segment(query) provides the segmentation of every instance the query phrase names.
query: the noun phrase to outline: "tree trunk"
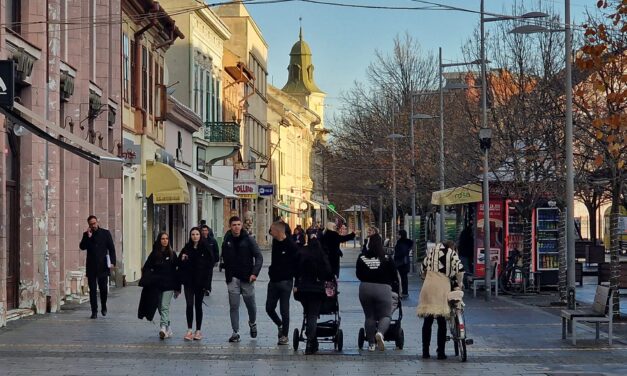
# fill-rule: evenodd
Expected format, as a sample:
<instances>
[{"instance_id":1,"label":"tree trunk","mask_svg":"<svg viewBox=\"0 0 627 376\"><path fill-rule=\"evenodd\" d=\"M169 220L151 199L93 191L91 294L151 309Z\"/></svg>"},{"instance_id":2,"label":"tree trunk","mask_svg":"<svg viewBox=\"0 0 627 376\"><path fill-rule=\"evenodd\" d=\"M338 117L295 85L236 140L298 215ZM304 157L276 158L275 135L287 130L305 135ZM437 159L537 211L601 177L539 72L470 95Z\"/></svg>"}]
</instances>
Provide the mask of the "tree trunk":
<instances>
[{"instance_id":1,"label":"tree trunk","mask_svg":"<svg viewBox=\"0 0 627 376\"><path fill-rule=\"evenodd\" d=\"M523 248L522 252L523 266L523 274L527 277L527 283L531 270L532 253L533 249L532 240L532 220L525 215L524 219L523 230Z\"/></svg>"},{"instance_id":2,"label":"tree trunk","mask_svg":"<svg viewBox=\"0 0 627 376\"><path fill-rule=\"evenodd\" d=\"M427 218L424 210L422 210L420 216L420 226L418 242L418 257L417 262L421 262L424 257L425 257L427 249L426 232L426 224Z\"/></svg>"},{"instance_id":3,"label":"tree trunk","mask_svg":"<svg viewBox=\"0 0 627 376\"><path fill-rule=\"evenodd\" d=\"M597 243L597 218L596 213L598 209L598 205L594 204L590 205L586 204L586 206L588 213L589 219L590 239L593 243L595 246Z\"/></svg>"},{"instance_id":4,"label":"tree trunk","mask_svg":"<svg viewBox=\"0 0 627 376\"><path fill-rule=\"evenodd\" d=\"M613 187L612 194L612 201L610 217L610 288L614 291L613 302L614 317L619 319L620 315L619 283L620 269L620 261L619 257L620 251L620 243L619 245L620 235L618 226L620 203L620 186L618 187Z\"/></svg>"}]
</instances>

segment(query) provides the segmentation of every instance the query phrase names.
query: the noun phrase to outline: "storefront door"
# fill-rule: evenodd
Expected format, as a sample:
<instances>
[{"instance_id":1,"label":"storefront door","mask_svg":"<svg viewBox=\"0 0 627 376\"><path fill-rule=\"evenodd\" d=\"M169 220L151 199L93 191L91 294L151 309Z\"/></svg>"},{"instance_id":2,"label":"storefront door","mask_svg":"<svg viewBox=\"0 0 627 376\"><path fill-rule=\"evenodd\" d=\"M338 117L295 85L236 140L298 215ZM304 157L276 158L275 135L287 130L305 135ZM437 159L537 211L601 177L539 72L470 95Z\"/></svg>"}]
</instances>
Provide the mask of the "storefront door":
<instances>
[{"instance_id":1,"label":"storefront door","mask_svg":"<svg viewBox=\"0 0 627 376\"><path fill-rule=\"evenodd\" d=\"M7 193L6 200L6 212L7 224L6 228L7 236L7 262L6 266L7 274L6 278L7 298L7 309L16 309L19 305L19 267L20 263L19 240L19 216L20 212L19 201L19 169L18 138L7 132L6 141L7 148L6 159L6 189Z\"/></svg>"}]
</instances>

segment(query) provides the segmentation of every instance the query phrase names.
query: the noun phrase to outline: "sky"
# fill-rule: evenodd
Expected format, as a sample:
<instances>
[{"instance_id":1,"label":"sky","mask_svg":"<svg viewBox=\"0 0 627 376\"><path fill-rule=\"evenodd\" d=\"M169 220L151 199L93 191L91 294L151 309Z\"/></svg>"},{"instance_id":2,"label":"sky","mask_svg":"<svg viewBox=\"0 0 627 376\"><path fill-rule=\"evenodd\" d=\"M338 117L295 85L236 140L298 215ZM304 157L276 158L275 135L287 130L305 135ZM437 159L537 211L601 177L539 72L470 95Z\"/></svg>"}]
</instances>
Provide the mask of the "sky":
<instances>
[{"instance_id":1,"label":"sky","mask_svg":"<svg viewBox=\"0 0 627 376\"><path fill-rule=\"evenodd\" d=\"M341 93L351 88L355 81L364 81L368 65L372 62L377 49L385 53L390 52L394 38L407 32L421 44L423 50L437 54L438 47L443 47L443 61L461 61L460 47L478 25L479 14L456 11L412 10L378 10L331 6L295 1L280 2L272 4L253 4L255 0L246 6L260 28L269 47L268 69L269 73L268 82L280 89L286 82L289 51L298 38L300 16L302 20L304 40L311 46L316 83L327 94L326 119L339 109ZM485 0L485 9L487 13L511 14L512 4L523 2L528 10L537 9L538 2L550 6L563 15L565 0ZM327 0L349 4L418 7L424 5L411 0ZM596 0L570 0L573 23L582 22L587 8L594 9ZM430 0L435 2L479 11L480 0ZM491 24L486 24L488 34Z\"/></svg>"}]
</instances>

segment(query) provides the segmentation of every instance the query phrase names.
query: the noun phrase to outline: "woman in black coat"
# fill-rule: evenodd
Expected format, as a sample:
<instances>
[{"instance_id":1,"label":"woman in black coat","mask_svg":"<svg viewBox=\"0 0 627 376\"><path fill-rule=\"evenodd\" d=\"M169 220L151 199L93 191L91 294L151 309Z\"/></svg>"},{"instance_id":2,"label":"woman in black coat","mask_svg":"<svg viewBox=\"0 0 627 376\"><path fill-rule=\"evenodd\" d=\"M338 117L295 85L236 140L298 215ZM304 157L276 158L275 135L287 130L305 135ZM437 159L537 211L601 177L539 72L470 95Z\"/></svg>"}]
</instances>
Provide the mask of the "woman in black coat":
<instances>
[{"instance_id":1,"label":"woman in black coat","mask_svg":"<svg viewBox=\"0 0 627 376\"><path fill-rule=\"evenodd\" d=\"M190 230L189 240L179 254L179 278L184 287L185 298L186 302L186 314L188 329L184 339L187 340L202 340L201 328L203 315L202 304L205 293L210 287L210 278L215 261L206 241L201 241L201 233L199 227L195 227ZM194 308L196 313L196 332L191 331L194 317Z\"/></svg>"},{"instance_id":2,"label":"woman in black coat","mask_svg":"<svg viewBox=\"0 0 627 376\"><path fill-rule=\"evenodd\" d=\"M181 289L177 273L178 261L176 253L173 251L169 243L169 237L167 233L161 231L158 235L153 245L152 251L145 263L142 269L142 275L141 284L144 288L142 292L143 305L140 299L139 319L145 317L151 321L154 316L155 310L158 308L160 316L160 325L159 338L164 339L170 337L172 333L170 326L169 310L172 297L178 297Z\"/></svg>"},{"instance_id":3,"label":"woman in black coat","mask_svg":"<svg viewBox=\"0 0 627 376\"><path fill-rule=\"evenodd\" d=\"M302 303L307 325L306 330L307 343L305 351L305 354L314 354L318 349L318 344L316 336L317 321L322 303L325 296L325 282L333 279L332 271L326 254L322 249L316 235L312 234L307 246L300 249L296 254L294 276L295 274L294 291L294 298Z\"/></svg>"},{"instance_id":4,"label":"woman in black coat","mask_svg":"<svg viewBox=\"0 0 627 376\"><path fill-rule=\"evenodd\" d=\"M355 238L355 232L347 235L340 235L336 230L336 224L328 221L326 229L323 234L321 241L322 246L328 257L329 262L331 266L333 274L337 277L339 277L340 265L340 258L343 254L340 248L340 244Z\"/></svg>"}]
</instances>

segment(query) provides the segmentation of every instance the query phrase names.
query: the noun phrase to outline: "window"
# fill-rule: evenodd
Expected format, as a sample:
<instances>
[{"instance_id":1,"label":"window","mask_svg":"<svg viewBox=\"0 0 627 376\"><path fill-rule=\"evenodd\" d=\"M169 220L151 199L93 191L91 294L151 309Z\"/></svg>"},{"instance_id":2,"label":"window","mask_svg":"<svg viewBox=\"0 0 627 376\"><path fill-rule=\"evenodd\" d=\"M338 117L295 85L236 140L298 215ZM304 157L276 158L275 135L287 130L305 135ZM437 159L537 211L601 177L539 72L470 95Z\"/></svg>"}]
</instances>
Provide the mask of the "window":
<instances>
[{"instance_id":1,"label":"window","mask_svg":"<svg viewBox=\"0 0 627 376\"><path fill-rule=\"evenodd\" d=\"M212 115L214 119L214 121L220 121L218 114L216 102L217 98L217 93L216 95L217 87L217 80L212 80L211 90L211 94L212 102L211 100L212 108Z\"/></svg>"},{"instance_id":2,"label":"window","mask_svg":"<svg viewBox=\"0 0 627 376\"><path fill-rule=\"evenodd\" d=\"M141 58L142 60L141 64L142 72L142 94L141 92L142 107L145 111L147 109L148 93L148 52L145 46L142 46L142 54Z\"/></svg>"},{"instance_id":3,"label":"window","mask_svg":"<svg viewBox=\"0 0 627 376\"><path fill-rule=\"evenodd\" d=\"M21 33L21 0L6 0L6 9L5 13L6 19L5 18L6 26L13 31L17 33Z\"/></svg>"},{"instance_id":4,"label":"window","mask_svg":"<svg viewBox=\"0 0 627 376\"><path fill-rule=\"evenodd\" d=\"M206 150L204 147L198 147L197 150L197 171L204 172L205 170Z\"/></svg>"},{"instance_id":5,"label":"window","mask_svg":"<svg viewBox=\"0 0 627 376\"><path fill-rule=\"evenodd\" d=\"M222 121L222 104L221 85L221 81L216 80L216 111L216 120L218 121Z\"/></svg>"},{"instance_id":6,"label":"window","mask_svg":"<svg viewBox=\"0 0 627 376\"><path fill-rule=\"evenodd\" d=\"M153 94L154 90L152 89L153 87L153 75L155 70L154 65L152 65L157 63L155 58L154 64L153 61L153 54L148 54L149 61L148 66L148 79L147 84L148 88L150 88L148 91L148 113L151 114L153 113L153 99L154 101Z\"/></svg>"},{"instance_id":7,"label":"window","mask_svg":"<svg viewBox=\"0 0 627 376\"><path fill-rule=\"evenodd\" d=\"M208 74L206 78L205 102L205 120L208 121L213 121L213 114L211 110L211 102L212 104L211 95L210 89L211 87L211 78L212 78L210 74Z\"/></svg>"},{"instance_id":8,"label":"window","mask_svg":"<svg viewBox=\"0 0 627 376\"><path fill-rule=\"evenodd\" d=\"M130 82L129 84L131 69L130 44L128 35L125 33L123 35L123 41L122 45L123 51L123 85L122 90L123 98L128 104L129 100L129 90Z\"/></svg>"},{"instance_id":9,"label":"window","mask_svg":"<svg viewBox=\"0 0 627 376\"><path fill-rule=\"evenodd\" d=\"M135 46L135 42L131 39L130 46L130 71L129 73L130 77L129 94L131 98L131 105L136 107L138 99L135 94L135 86L137 83L137 78L135 73L135 69L137 62L136 63Z\"/></svg>"}]
</instances>

